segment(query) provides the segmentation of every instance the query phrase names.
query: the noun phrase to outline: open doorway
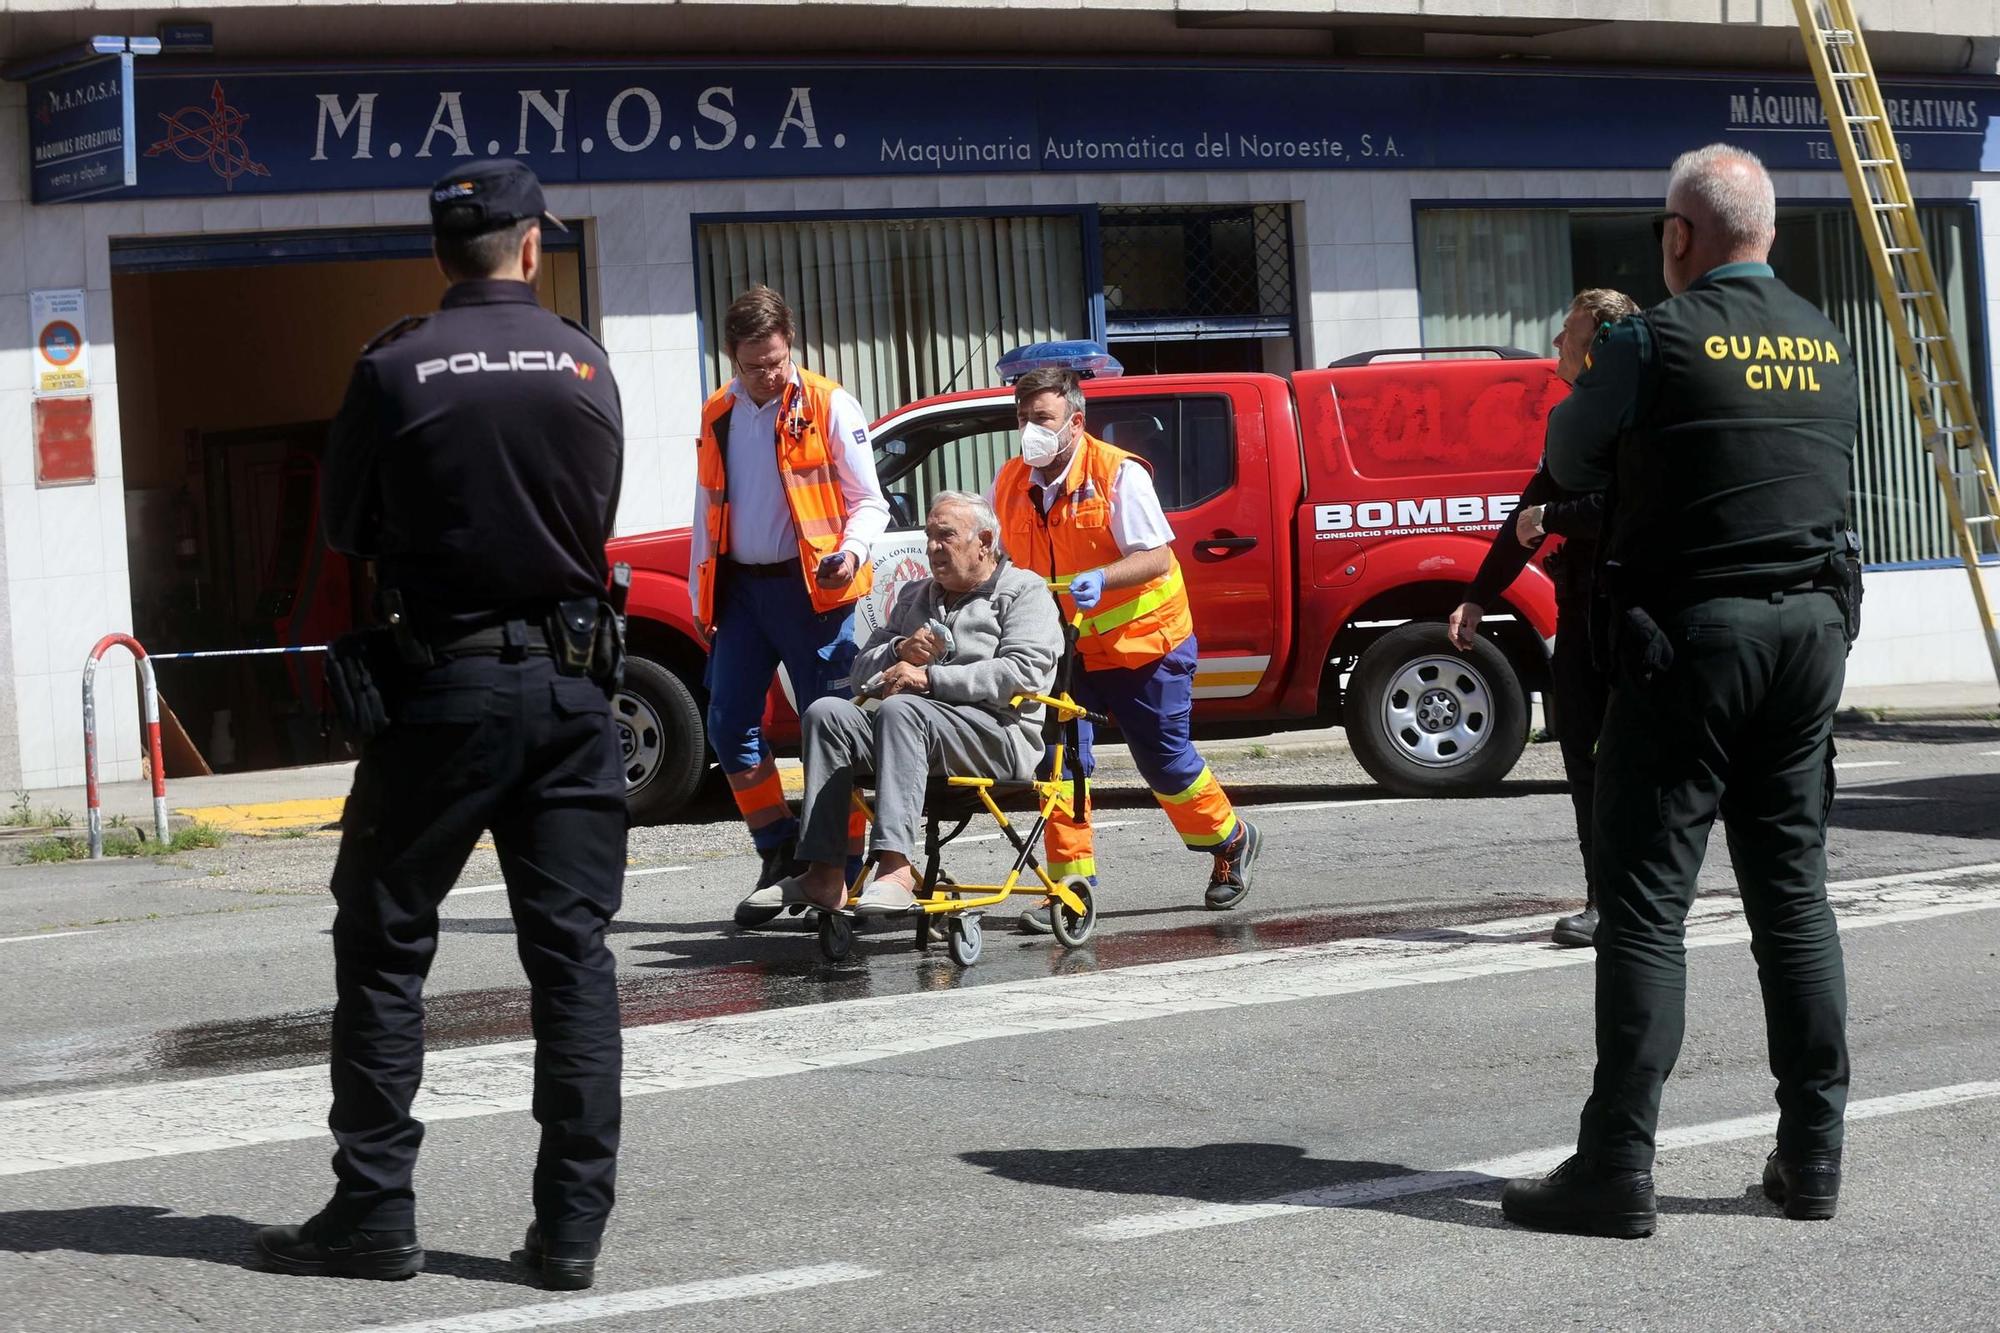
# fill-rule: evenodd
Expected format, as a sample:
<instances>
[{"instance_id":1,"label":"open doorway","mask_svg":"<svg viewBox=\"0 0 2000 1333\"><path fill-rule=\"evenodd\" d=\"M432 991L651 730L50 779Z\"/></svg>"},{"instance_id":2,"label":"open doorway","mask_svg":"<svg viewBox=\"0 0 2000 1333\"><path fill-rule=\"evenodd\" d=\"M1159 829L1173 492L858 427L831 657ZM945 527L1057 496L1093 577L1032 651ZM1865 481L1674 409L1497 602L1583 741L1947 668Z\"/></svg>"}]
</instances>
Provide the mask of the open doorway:
<instances>
[{"instance_id":1,"label":"open doorway","mask_svg":"<svg viewBox=\"0 0 2000 1333\"><path fill-rule=\"evenodd\" d=\"M119 414L135 632L152 652L196 652L324 645L366 617L372 592L366 567L327 551L318 524L318 464L356 357L367 340L403 316L435 309L444 286L422 232L240 237L114 245L112 291L119 369ZM169 756L168 771L240 771L321 762L347 757L327 735L320 655L307 653L160 662L160 692L188 743ZM573 241L550 248L539 285L542 305L577 320L585 318L581 256Z\"/></svg>"}]
</instances>

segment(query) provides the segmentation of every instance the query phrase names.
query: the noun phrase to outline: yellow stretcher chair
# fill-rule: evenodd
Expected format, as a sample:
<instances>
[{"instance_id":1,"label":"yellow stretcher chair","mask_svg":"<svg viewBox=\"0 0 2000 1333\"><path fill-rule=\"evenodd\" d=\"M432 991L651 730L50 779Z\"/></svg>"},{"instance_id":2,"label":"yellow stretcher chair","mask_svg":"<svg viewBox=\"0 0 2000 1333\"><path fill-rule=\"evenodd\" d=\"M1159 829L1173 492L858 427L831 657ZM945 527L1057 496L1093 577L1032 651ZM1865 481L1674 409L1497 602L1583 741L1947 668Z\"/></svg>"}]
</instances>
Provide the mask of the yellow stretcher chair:
<instances>
[{"instance_id":1,"label":"yellow stretcher chair","mask_svg":"<svg viewBox=\"0 0 2000 1333\"><path fill-rule=\"evenodd\" d=\"M932 778L926 793L924 866L916 887L916 904L901 915L914 919L916 948L926 950L934 937L933 918L941 918L948 954L961 967L972 967L982 954L984 912L1018 894L1051 901L1052 934L1064 948L1080 947L1092 936L1097 918L1090 881L1079 874L1053 881L1039 861L1041 834L1052 813L1088 809L1088 777L1080 773L1070 782L1065 768L1076 745L1077 721L1108 722L1075 702L1066 691L1078 628L1073 620L1065 626L1065 646L1054 693L1016 696L1009 702L1016 707L1039 702L1044 708L1043 736L1052 753L1049 776L1019 783L969 775ZM942 868L943 848L960 836L982 809L993 817L1016 852L1005 878L998 884L960 883ZM817 912L820 951L829 962L847 958L854 941L853 905L871 868L865 864L848 887L846 903L838 912L800 904L793 909ZM1034 820L1025 833L1008 817L1001 801L1031 797ZM872 822L873 810L858 790L854 797L855 806Z\"/></svg>"}]
</instances>

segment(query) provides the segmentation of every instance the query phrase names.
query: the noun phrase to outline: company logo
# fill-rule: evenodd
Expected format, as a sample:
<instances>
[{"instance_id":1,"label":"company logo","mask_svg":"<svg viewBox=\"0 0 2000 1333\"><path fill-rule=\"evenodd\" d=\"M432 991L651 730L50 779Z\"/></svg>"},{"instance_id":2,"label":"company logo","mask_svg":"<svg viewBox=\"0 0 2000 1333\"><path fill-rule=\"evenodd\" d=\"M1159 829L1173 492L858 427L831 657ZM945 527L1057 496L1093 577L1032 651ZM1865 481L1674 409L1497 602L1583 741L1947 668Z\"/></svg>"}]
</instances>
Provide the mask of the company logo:
<instances>
[{"instance_id":1,"label":"company logo","mask_svg":"<svg viewBox=\"0 0 2000 1333\"><path fill-rule=\"evenodd\" d=\"M230 191L241 176L270 177L268 167L251 159L242 131L249 117L229 104L219 79L212 85L209 108L185 106L172 113L159 113L168 128L164 136L146 150L149 158L171 153L186 163L206 162L222 180Z\"/></svg>"},{"instance_id":2,"label":"company logo","mask_svg":"<svg viewBox=\"0 0 2000 1333\"><path fill-rule=\"evenodd\" d=\"M1344 540L1369 537L1398 536L1489 529L1505 521L1517 506L1518 496L1504 495L1438 497L1327 504L1314 506L1314 540Z\"/></svg>"}]
</instances>

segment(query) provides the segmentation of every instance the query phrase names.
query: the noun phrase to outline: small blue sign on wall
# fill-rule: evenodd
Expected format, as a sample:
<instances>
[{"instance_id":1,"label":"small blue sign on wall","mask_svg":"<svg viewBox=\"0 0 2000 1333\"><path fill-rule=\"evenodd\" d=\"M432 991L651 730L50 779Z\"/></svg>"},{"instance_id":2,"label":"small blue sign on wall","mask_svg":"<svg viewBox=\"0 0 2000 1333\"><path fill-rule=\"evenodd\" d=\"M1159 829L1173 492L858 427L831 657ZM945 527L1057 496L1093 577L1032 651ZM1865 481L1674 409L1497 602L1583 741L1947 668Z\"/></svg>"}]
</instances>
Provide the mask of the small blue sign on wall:
<instances>
[{"instance_id":1,"label":"small blue sign on wall","mask_svg":"<svg viewBox=\"0 0 2000 1333\"><path fill-rule=\"evenodd\" d=\"M130 187L137 182L133 89L133 56L130 51L78 64L30 82L28 104L32 199L37 204L71 201Z\"/></svg>"}]
</instances>

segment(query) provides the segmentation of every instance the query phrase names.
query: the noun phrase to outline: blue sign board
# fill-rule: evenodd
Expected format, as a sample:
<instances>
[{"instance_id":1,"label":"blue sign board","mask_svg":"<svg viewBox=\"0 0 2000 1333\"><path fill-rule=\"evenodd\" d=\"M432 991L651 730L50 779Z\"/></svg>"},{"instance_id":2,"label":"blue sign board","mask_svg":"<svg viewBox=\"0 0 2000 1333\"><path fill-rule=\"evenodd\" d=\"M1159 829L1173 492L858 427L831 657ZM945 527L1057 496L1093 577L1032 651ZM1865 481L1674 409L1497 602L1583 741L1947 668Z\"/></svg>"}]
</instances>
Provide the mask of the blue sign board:
<instances>
[{"instance_id":1,"label":"blue sign board","mask_svg":"<svg viewBox=\"0 0 2000 1333\"><path fill-rule=\"evenodd\" d=\"M133 55L128 51L75 65L30 81L28 93L32 199L37 204L81 199L133 186L137 181L134 142Z\"/></svg>"},{"instance_id":2,"label":"blue sign board","mask_svg":"<svg viewBox=\"0 0 2000 1333\"><path fill-rule=\"evenodd\" d=\"M1754 149L1775 169L1838 169L1814 85L1805 75L1670 74L1628 69L1550 71L1302 64L1019 66L996 64L665 62L651 63L216 69L150 64L136 85L139 198L423 187L458 161L502 155L525 159L550 183L1038 172L1507 168L1552 170L1662 169L1682 150L1723 139ZM2000 171L2000 79L1895 82L1885 92L1911 170Z\"/></svg>"}]
</instances>

